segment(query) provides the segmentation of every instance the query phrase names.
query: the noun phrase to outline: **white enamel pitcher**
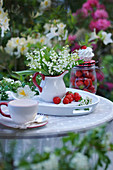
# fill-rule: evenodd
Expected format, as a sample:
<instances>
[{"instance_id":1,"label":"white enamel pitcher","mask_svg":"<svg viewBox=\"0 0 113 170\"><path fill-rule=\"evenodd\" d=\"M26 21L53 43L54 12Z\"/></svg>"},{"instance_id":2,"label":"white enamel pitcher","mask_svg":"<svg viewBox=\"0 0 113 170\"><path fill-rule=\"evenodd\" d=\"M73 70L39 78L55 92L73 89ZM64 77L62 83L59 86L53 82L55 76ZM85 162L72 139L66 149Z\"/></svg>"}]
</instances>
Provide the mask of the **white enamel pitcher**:
<instances>
[{"instance_id":1,"label":"white enamel pitcher","mask_svg":"<svg viewBox=\"0 0 113 170\"><path fill-rule=\"evenodd\" d=\"M64 75L68 73L67 69L66 71L61 74L62 75L56 76L45 76L42 74L38 72L37 72L34 74L32 80L33 78L33 82L36 87L38 87L38 88L40 95L41 99L45 101L46 102L53 102L53 98L57 96L61 98L65 95L66 91L66 87L63 79ZM36 79L37 75L41 75L42 79L41 84L39 85L37 84Z\"/></svg>"}]
</instances>

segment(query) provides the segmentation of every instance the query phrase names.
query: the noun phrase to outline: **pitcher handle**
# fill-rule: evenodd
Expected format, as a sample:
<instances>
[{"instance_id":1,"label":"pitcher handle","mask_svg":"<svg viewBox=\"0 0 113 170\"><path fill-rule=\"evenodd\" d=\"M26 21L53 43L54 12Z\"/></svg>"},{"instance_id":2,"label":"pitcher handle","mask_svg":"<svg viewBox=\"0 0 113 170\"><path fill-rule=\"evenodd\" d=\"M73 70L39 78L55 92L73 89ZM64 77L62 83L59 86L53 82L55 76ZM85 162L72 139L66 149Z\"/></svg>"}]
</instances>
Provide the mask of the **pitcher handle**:
<instances>
[{"instance_id":1,"label":"pitcher handle","mask_svg":"<svg viewBox=\"0 0 113 170\"><path fill-rule=\"evenodd\" d=\"M35 86L38 87L39 91L42 92L42 87L41 86L37 84L36 79L37 75L40 75L42 78L42 80L45 80L45 76L41 73L38 72L34 73L34 74L32 79Z\"/></svg>"},{"instance_id":2,"label":"pitcher handle","mask_svg":"<svg viewBox=\"0 0 113 170\"><path fill-rule=\"evenodd\" d=\"M1 108L1 105L5 105L8 106L8 103L4 102L1 102L0 105L0 112L3 116L11 118L11 116L7 114L4 113Z\"/></svg>"}]
</instances>

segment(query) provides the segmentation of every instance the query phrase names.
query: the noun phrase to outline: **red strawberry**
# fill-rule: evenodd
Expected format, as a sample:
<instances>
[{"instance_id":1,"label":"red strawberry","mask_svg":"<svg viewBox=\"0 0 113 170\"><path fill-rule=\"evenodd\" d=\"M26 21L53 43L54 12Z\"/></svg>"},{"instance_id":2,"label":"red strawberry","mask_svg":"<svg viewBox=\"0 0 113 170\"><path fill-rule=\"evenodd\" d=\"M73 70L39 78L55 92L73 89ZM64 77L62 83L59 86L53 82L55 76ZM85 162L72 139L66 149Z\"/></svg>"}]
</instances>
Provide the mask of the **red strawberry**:
<instances>
[{"instance_id":1,"label":"red strawberry","mask_svg":"<svg viewBox=\"0 0 113 170\"><path fill-rule=\"evenodd\" d=\"M82 98L80 94L76 92L74 94L74 100L77 102L81 100Z\"/></svg>"},{"instance_id":2,"label":"red strawberry","mask_svg":"<svg viewBox=\"0 0 113 170\"><path fill-rule=\"evenodd\" d=\"M75 74L76 77L81 77L82 76L82 72L79 70L77 70Z\"/></svg>"},{"instance_id":3,"label":"red strawberry","mask_svg":"<svg viewBox=\"0 0 113 170\"><path fill-rule=\"evenodd\" d=\"M73 93L71 91L67 91L66 94L67 95Z\"/></svg>"},{"instance_id":4,"label":"red strawberry","mask_svg":"<svg viewBox=\"0 0 113 170\"><path fill-rule=\"evenodd\" d=\"M80 80L76 82L76 86L81 89L83 89L84 85L83 81Z\"/></svg>"},{"instance_id":5,"label":"red strawberry","mask_svg":"<svg viewBox=\"0 0 113 170\"><path fill-rule=\"evenodd\" d=\"M83 72L83 76L85 77L89 77L89 72L86 70L81 71Z\"/></svg>"},{"instance_id":6,"label":"red strawberry","mask_svg":"<svg viewBox=\"0 0 113 170\"><path fill-rule=\"evenodd\" d=\"M69 102L70 104L73 100L72 96L69 94L65 96L67 97L66 98L70 99L69 100Z\"/></svg>"},{"instance_id":7,"label":"red strawberry","mask_svg":"<svg viewBox=\"0 0 113 170\"><path fill-rule=\"evenodd\" d=\"M92 78L93 75L92 72L89 72L89 78Z\"/></svg>"},{"instance_id":8,"label":"red strawberry","mask_svg":"<svg viewBox=\"0 0 113 170\"><path fill-rule=\"evenodd\" d=\"M67 95L71 95L72 98L74 98L74 94L70 91L69 91L66 93L66 98L67 96Z\"/></svg>"},{"instance_id":9,"label":"red strawberry","mask_svg":"<svg viewBox=\"0 0 113 170\"><path fill-rule=\"evenodd\" d=\"M88 48L84 45L80 47L82 48L80 49L84 49Z\"/></svg>"},{"instance_id":10,"label":"red strawberry","mask_svg":"<svg viewBox=\"0 0 113 170\"><path fill-rule=\"evenodd\" d=\"M91 91L91 93L95 93L96 91L95 87L94 86L94 85L91 86L87 89Z\"/></svg>"},{"instance_id":11,"label":"red strawberry","mask_svg":"<svg viewBox=\"0 0 113 170\"><path fill-rule=\"evenodd\" d=\"M92 86L92 80L91 79L87 79L84 81L84 85L87 87Z\"/></svg>"},{"instance_id":12,"label":"red strawberry","mask_svg":"<svg viewBox=\"0 0 113 170\"><path fill-rule=\"evenodd\" d=\"M88 89L84 88L86 89L83 89L84 91L89 92Z\"/></svg>"},{"instance_id":13,"label":"red strawberry","mask_svg":"<svg viewBox=\"0 0 113 170\"><path fill-rule=\"evenodd\" d=\"M64 105L65 104L68 104L69 102L69 100L66 96L63 100Z\"/></svg>"},{"instance_id":14,"label":"red strawberry","mask_svg":"<svg viewBox=\"0 0 113 170\"><path fill-rule=\"evenodd\" d=\"M61 98L59 97L55 97L54 96L53 101L55 104L59 104L61 102Z\"/></svg>"},{"instance_id":15,"label":"red strawberry","mask_svg":"<svg viewBox=\"0 0 113 170\"><path fill-rule=\"evenodd\" d=\"M69 94L72 96L73 100L74 98L74 94L72 93Z\"/></svg>"}]
</instances>

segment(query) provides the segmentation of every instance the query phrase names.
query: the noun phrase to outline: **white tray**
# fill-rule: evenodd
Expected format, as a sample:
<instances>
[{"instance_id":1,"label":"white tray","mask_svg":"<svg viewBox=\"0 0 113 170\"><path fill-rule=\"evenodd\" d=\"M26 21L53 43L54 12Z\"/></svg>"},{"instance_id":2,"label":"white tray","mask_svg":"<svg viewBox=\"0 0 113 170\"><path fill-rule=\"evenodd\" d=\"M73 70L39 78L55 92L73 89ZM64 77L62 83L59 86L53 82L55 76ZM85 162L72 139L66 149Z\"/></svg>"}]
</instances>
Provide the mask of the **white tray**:
<instances>
[{"instance_id":1,"label":"white tray","mask_svg":"<svg viewBox=\"0 0 113 170\"><path fill-rule=\"evenodd\" d=\"M38 113L49 115L62 116L79 116L91 113L93 112L96 106L99 102L99 97L97 95L81 90L74 89L70 88L67 88L66 91L72 91L74 94L74 92L78 92L82 97L84 100L86 97L86 96L92 99L92 104L85 105L79 106L78 106L80 102L74 102L67 104L59 103L61 104L48 103L41 100L40 96L36 96L35 95L34 100L38 100L39 104ZM87 108L90 110L83 110ZM75 110L78 109L80 110Z\"/></svg>"}]
</instances>

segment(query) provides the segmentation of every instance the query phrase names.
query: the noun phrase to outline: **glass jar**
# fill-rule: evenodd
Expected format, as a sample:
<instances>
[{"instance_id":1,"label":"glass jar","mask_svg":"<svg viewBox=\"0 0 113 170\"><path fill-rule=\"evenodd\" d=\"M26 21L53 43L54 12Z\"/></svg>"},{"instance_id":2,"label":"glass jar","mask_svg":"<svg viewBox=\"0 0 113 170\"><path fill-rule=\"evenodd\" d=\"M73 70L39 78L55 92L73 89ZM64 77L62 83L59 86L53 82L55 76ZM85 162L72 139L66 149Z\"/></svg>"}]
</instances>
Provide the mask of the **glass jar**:
<instances>
[{"instance_id":1,"label":"glass jar","mask_svg":"<svg viewBox=\"0 0 113 170\"><path fill-rule=\"evenodd\" d=\"M92 93L96 93L97 87L97 81L95 67L95 60L90 60L92 61L85 62L82 64L76 66L72 68L70 76L70 88L80 89L81 90L87 91Z\"/></svg>"}]
</instances>

